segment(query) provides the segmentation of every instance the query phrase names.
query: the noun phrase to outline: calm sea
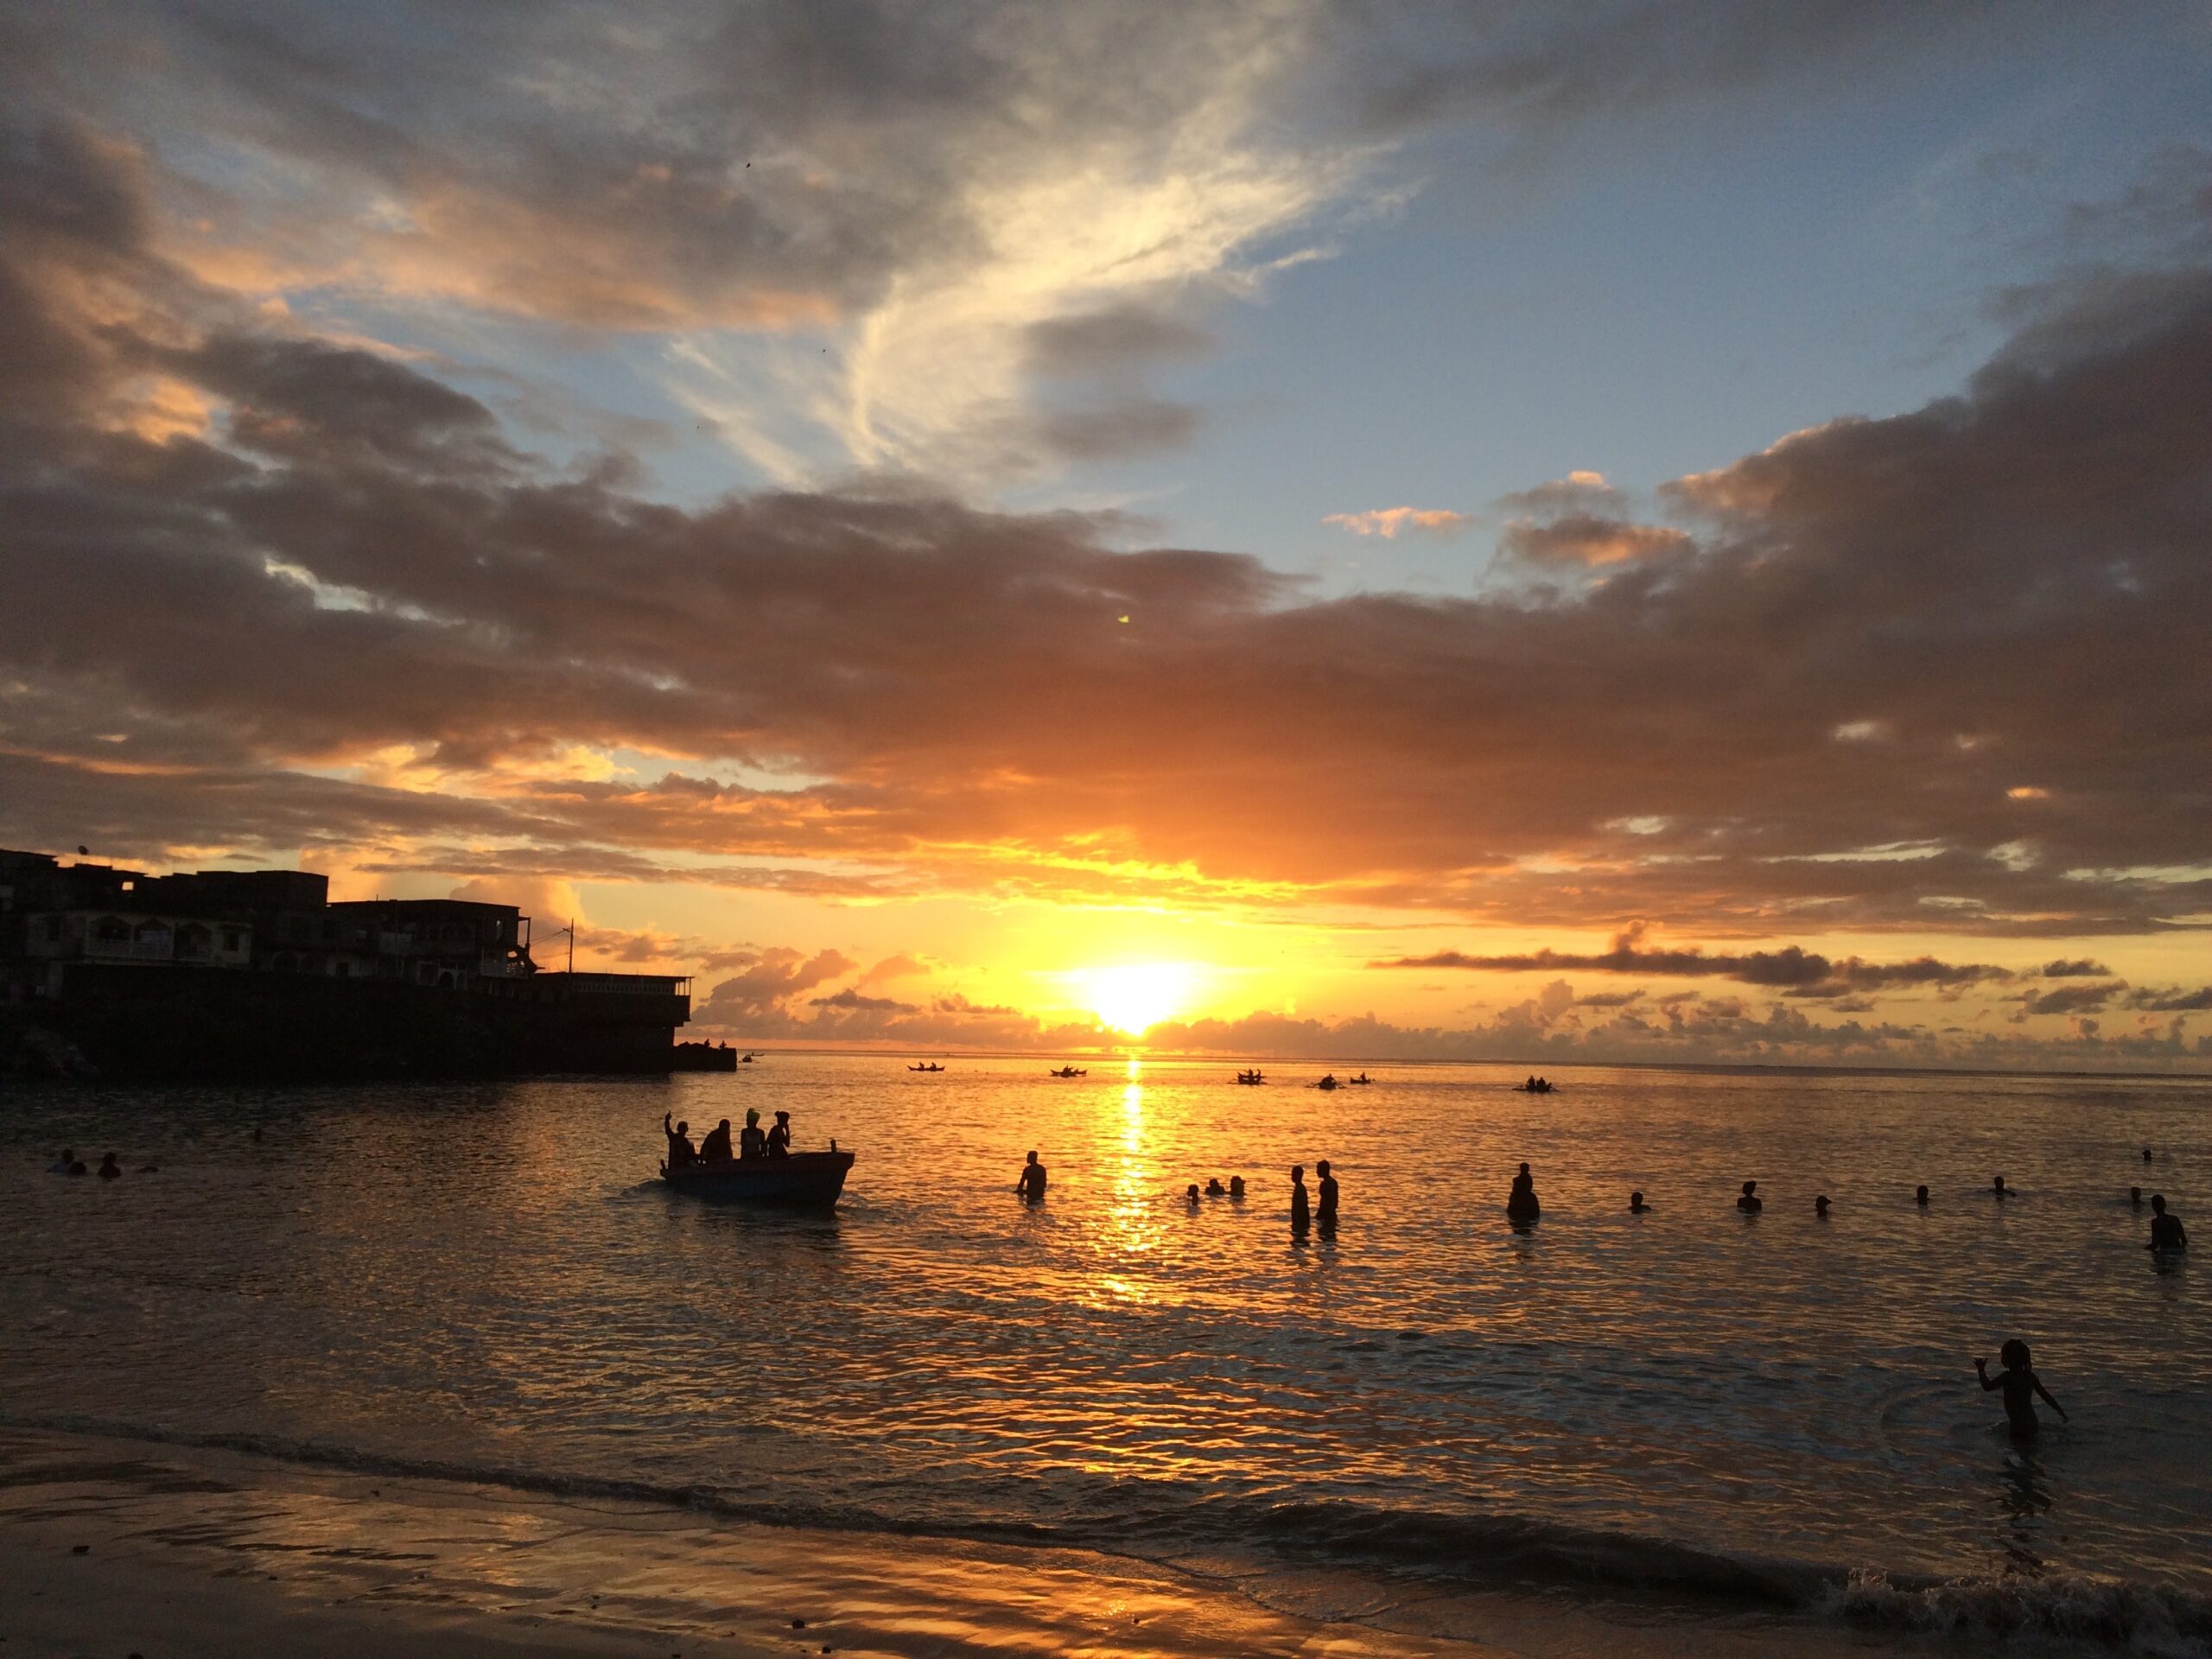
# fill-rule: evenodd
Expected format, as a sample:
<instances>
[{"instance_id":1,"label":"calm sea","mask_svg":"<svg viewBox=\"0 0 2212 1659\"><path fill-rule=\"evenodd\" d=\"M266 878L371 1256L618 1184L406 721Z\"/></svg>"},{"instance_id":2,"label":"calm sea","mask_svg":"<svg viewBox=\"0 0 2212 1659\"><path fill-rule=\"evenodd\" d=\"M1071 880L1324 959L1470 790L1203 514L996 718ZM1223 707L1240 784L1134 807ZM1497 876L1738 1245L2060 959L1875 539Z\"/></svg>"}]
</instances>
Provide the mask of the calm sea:
<instances>
[{"instance_id":1,"label":"calm sea","mask_svg":"<svg viewBox=\"0 0 2212 1659\"><path fill-rule=\"evenodd\" d=\"M1495 1066L1371 1067L1371 1087L1317 1093L1305 1067L1239 1089L1224 1063L1090 1061L1085 1078L1050 1080L1043 1060L959 1060L928 1077L884 1057L774 1055L730 1077L280 1090L14 1090L0 1110L0 1418L556 1490L620 1491L771 1520L1089 1545L1234 1574L1312 1563L1332 1572L1608 1586L1795 1605L1808 1617L2111 1636L2189 1650L2212 1631L2212 1262L2155 1263L2128 1186L2164 1192L2212 1254L2212 1089L2170 1081L1567 1071L1532 1097ZM670 1195L652 1182L664 1109L700 1126L751 1107L790 1109L803 1147L836 1137L861 1158L834 1217L760 1215ZM2016 1335L2074 1421L2016 1450L1969 1364ZM1327 1157L1344 1185L1341 1230L1299 1242L1288 1231L1287 1166ZM108 1184L43 1173L62 1143L161 1169ZM1516 1233L1502 1207L1520 1160L1532 1162L1544 1217ZM1026 1210L1011 1187L1029 1147L1052 1168L1049 1201ZM1185 1184L1238 1174L1248 1198L1185 1203ZM1755 1220L1732 1207L1745 1178L1769 1200Z\"/></svg>"}]
</instances>

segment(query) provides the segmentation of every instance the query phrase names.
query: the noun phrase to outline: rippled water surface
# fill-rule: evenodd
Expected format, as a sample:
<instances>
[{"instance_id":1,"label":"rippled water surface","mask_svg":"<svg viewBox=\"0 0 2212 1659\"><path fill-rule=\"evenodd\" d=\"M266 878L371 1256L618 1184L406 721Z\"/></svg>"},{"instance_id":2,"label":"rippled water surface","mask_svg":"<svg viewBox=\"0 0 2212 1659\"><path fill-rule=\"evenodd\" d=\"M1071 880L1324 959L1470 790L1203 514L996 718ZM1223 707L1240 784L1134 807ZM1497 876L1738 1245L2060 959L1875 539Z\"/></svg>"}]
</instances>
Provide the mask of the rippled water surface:
<instances>
[{"instance_id":1,"label":"rippled water surface","mask_svg":"<svg viewBox=\"0 0 2212 1659\"><path fill-rule=\"evenodd\" d=\"M1027 1529L1185 1560L1251 1547L1429 1563L1507 1562L1522 1538L1663 1540L1718 1557L1955 1576L2094 1574L2212 1593L2212 1339L2202 1265L2155 1264L2127 1186L2164 1192L2212 1248L2206 1088L2107 1080L1567 1071L1548 1097L1514 1093L1497 1067L1376 1067L1369 1089L1237 1088L1215 1063L1091 1061L1087 1078L1048 1080L1042 1061L962 1061L926 1077L883 1058L775 1055L731 1077L337 1090L15 1092L0 1110L1 1416L17 1423L81 1421L163 1435L261 1438L342 1458L410 1459L499 1479L626 1481L773 1516L958 1531ZM664 1109L695 1124L787 1108L804 1147L834 1135L861 1156L834 1217L760 1215L671 1195L652 1180ZM1969 1362L2019 1335L2074 1421L2016 1452ZM1325 1156L1344 1182L1344 1224L1333 1239L1291 1237L1286 1166ZM61 1143L161 1169L108 1184L42 1173ZM1520 1159L1533 1162L1544 1218L1516 1233L1502 1207ZM1052 1167L1050 1200L1026 1210L1010 1189L1029 1146ZM1249 1198L1185 1204L1186 1183L1242 1173ZM1752 1221L1732 1208L1747 1177L1770 1200ZM2021 1194L2000 1205L1986 1192L1999 1171Z\"/></svg>"}]
</instances>

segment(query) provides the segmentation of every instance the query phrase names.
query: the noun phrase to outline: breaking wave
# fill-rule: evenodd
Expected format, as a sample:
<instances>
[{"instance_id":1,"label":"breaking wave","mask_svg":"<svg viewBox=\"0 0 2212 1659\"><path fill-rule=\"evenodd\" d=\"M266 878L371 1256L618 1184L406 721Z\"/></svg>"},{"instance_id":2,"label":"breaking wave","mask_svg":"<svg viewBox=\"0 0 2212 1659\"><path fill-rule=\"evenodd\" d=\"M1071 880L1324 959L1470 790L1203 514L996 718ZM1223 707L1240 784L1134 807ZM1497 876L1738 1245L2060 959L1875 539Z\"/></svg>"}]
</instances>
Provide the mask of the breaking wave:
<instances>
[{"instance_id":1,"label":"breaking wave","mask_svg":"<svg viewBox=\"0 0 2212 1659\"><path fill-rule=\"evenodd\" d=\"M1577 1528L1508 1514L1480 1516L1387 1509L1338 1500L1283 1503L1195 1493L1182 1497L1156 1482L1127 1483L1122 1501L1066 1523L974 1517L907 1517L849 1506L745 1494L728 1488L531 1469L365 1450L264 1433L184 1432L65 1414L0 1417L0 1427L245 1453L310 1467L492 1487L556 1497L597 1498L679 1509L759 1524L1090 1549L1169 1562L1226 1551L1495 1586L1597 1586L1897 1632L2032 1647L2044 1643L2088 1643L2157 1659L2212 1659L2212 1598L2164 1586L2067 1573L1949 1579L1707 1549L1633 1533Z\"/></svg>"}]
</instances>

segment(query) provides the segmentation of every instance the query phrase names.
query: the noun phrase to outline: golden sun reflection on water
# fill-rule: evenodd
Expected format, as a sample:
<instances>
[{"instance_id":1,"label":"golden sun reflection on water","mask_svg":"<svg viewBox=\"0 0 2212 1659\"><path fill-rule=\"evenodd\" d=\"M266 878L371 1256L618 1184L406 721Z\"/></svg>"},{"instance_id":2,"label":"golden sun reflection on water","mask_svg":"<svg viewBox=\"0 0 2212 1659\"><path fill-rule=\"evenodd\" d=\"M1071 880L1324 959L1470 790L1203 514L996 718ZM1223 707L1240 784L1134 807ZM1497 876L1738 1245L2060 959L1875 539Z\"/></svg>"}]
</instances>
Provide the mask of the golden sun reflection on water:
<instances>
[{"instance_id":1,"label":"golden sun reflection on water","mask_svg":"<svg viewBox=\"0 0 2212 1659\"><path fill-rule=\"evenodd\" d=\"M1144 1091L1141 1061L1132 1055L1127 1064L1127 1081L1122 1091L1121 1154L1112 1171L1106 1255L1097 1282L1103 1299L1118 1303L1144 1303L1154 1300L1154 1289L1145 1276L1127 1271L1156 1249L1160 1238L1157 1167L1148 1155L1144 1134Z\"/></svg>"}]
</instances>

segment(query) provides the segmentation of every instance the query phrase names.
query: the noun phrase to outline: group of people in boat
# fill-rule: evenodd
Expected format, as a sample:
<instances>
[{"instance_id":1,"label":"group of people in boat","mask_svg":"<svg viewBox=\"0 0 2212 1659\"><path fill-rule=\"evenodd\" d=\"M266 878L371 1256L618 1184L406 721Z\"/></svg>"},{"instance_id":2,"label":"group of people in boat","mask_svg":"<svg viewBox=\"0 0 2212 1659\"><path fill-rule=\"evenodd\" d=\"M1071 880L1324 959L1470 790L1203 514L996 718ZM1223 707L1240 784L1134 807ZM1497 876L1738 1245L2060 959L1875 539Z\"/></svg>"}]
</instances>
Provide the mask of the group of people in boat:
<instances>
[{"instance_id":1,"label":"group of people in boat","mask_svg":"<svg viewBox=\"0 0 2212 1659\"><path fill-rule=\"evenodd\" d=\"M765 1131L760 1128L760 1113L748 1109L734 1150L730 1120L725 1118L704 1135L696 1148L690 1141L688 1122L671 1122L672 1114L664 1114L664 1130L668 1142L666 1166L671 1173L696 1165L724 1165L744 1160L787 1157L791 1151L790 1113L780 1109L774 1114L774 1125Z\"/></svg>"},{"instance_id":2,"label":"group of people in boat","mask_svg":"<svg viewBox=\"0 0 2212 1659\"><path fill-rule=\"evenodd\" d=\"M1546 1077L1531 1074L1522 1084L1515 1086L1519 1091L1537 1094L1552 1092L1554 1087Z\"/></svg>"},{"instance_id":3,"label":"group of people in boat","mask_svg":"<svg viewBox=\"0 0 2212 1659\"><path fill-rule=\"evenodd\" d=\"M1332 1090L1344 1085L1366 1085L1372 1080L1363 1072L1360 1074L1339 1079L1333 1073L1326 1074L1313 1086L1324 1090Z\"/></svg>"}]
</instances>

